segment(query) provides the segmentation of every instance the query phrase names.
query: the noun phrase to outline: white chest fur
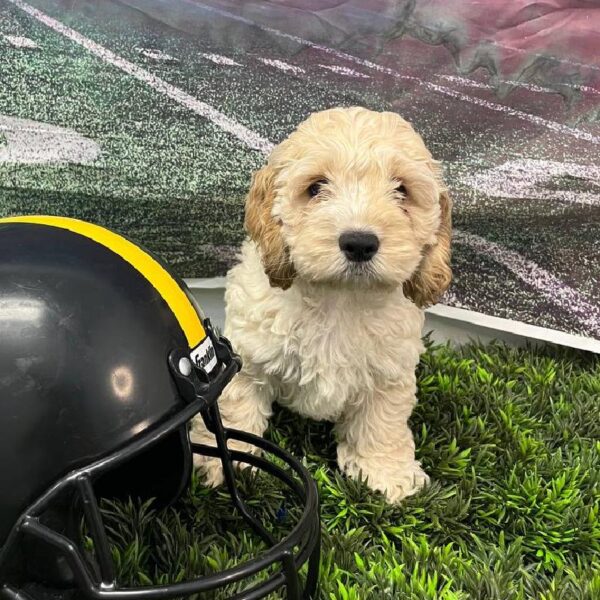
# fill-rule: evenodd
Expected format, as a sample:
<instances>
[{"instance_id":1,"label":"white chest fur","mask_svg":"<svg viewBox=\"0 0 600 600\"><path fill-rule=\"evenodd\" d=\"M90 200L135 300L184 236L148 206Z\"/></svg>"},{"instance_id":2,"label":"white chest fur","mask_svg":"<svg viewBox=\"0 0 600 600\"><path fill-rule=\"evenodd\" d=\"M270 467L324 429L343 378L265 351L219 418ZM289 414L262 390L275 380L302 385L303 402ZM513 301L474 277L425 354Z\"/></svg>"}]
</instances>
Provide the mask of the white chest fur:
<instances>
[{"instance_id":1,"label":"white chest fur","mask_svg":"<svg viewBox=\"0 0 600 600\"><path fill-rule=\"evenodd\" d=\"M385 291L340 289L295 282L289 290L284 291L270 287L254 245L246 242L243 249L242 262L230 271L227 292L227 320L226 333L256 380L269 387L280 403L305 416L316 419L337 420L348 404L360 403L375 390L397 385L414 386L414 370L423 348L420 336L423 324L423 312L403 296L401 290Z\"/></svg>"}]
</instances>

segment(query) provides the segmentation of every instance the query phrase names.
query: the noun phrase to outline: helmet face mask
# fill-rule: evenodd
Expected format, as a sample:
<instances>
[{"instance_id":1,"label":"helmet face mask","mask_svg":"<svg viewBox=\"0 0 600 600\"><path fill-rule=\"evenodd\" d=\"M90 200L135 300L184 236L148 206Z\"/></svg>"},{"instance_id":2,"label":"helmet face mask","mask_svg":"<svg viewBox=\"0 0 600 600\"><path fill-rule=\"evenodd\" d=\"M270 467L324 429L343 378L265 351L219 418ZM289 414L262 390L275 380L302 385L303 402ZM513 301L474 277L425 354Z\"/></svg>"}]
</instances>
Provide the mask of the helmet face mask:
<instances>
[{"instance_id":1,"label":"helmet face mask","mask_svg":"<svg viewBox=\"0 0 600 600\"><path fill-rule=\"evenodd\" d=\"M150 255L163 272L163 292L112 247L103 246L102 228L88 230L82 222L49 218L24 218L20 220L0 220L0 336L10 341L0 353L0 422L18 422L34 436L26 445L22 439L12 454L21 453L21 474L5 452L0 471L0 483L15 491L0 502L0 598L19 599L45 597L46 591L55 597L111 598L116 600L174 598L211 591L268 570L269 576L234 597L258 599L284 586L290 599L313 597L316 588L319 557L320 525L316 485L302 465L273 443L244 432L224 429L216 402L223 389L242 365L226 339L218 336L190 298L189 290ZM192 470L192 453L220 457L233 505L268 548L260 557L221 573L170 585L122 588L117 580L98 499L126 497L158 498L157 505L174 502L186 487ZM287 537L276 541L263 524L253 516L237 489L233 462L247 463L278 478L303 507L302 514ZM199 412L215 438L215 448L189 443L188 422ZM249 443L285 462L291 473L263 457L227 449L229 438ZM82 549L75 532L82 519L93 544L94 561ZM85 372L74 373L69 361L79 356L81 368L96 370L88 387ZM41 488L37 474L50 463L57 474ZM38 322L28 321L26 307L40 305ZM297 572L308 561L308 573L303 587ZM53 333L54 353L39 343ZM69 289L69 298L62 303L62 284ZM15 366L28 359L27 366L15 375ZM18 441L15 432L6 435L7 443ZM63 326L67 313L71 321L65 332ZM106 317L106 312L115 314L116 324ZM191 313L180 296L188 297ZM189 335L194 326L200 335Z\"/></svg>"}]
</instances>

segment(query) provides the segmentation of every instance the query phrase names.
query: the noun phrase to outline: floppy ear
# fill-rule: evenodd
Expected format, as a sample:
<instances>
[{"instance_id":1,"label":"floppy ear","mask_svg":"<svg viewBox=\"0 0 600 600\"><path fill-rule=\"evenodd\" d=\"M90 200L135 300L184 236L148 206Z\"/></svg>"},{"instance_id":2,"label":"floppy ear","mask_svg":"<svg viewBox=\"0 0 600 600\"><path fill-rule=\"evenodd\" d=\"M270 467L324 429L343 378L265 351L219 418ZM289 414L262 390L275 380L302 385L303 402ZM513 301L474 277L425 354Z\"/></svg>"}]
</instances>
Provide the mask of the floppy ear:
<instances>
[{"instance_id":1,"label":"floppy ear","mask_svg":"<svg viewBox=\"0 0 600 600\"><path fill-rule=\"evenodd\" d=\"M245 228L251 238L258 246L260 250L264 269L268 277L271 286L286 289L290 287L295 276L295 269L290 259L288 249L284 242L281 231L281 224L275 220L271 214L275 197L274 182L275 172L268 164L253 175L251 187L246 199L245 216Z\"/></svg>"},{"instance_id":2,"label":"floppy ear","mask_svg":"<svg viewBox=\"0 0 600 600\"><path fill-rule=\"evenodd\" d=\"M421 262L410 280L404 283L404 294L413 300L419 307L424 308L436 303L449 286L452 278L450 263L451 253L451 216L452 202L448 193L445 189L440 193L439 199L441 211L440 225L436 235L437 239L436 243L425 248Z\"/></svg>"}]
</instances>

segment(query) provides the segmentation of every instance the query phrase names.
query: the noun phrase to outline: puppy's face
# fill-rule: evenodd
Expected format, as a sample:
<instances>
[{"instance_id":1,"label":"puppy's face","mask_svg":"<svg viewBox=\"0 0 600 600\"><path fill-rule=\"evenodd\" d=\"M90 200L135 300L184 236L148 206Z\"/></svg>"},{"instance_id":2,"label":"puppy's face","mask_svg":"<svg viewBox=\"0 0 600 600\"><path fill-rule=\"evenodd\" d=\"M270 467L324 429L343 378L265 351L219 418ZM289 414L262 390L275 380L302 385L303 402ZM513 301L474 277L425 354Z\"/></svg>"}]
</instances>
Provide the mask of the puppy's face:
<instances>
[{"instance_id":1,"label":"puppy's face","mask_svg":"<svg viewBox=\"0 0 600 600\"><path fill-rule=\"evenodd\" d=\"M450 281L449 254L450 206L435 163L422 141L409 124L394 113L381 113L356 108L330 110L314 114L273 151L267 166L255 177L247 202L246 226L261 249L265 269L273 284L285 288L296 277L327 285L372 287L405 285L405 291L422 306L436 300Z\"/></svg>"}]
</instances>

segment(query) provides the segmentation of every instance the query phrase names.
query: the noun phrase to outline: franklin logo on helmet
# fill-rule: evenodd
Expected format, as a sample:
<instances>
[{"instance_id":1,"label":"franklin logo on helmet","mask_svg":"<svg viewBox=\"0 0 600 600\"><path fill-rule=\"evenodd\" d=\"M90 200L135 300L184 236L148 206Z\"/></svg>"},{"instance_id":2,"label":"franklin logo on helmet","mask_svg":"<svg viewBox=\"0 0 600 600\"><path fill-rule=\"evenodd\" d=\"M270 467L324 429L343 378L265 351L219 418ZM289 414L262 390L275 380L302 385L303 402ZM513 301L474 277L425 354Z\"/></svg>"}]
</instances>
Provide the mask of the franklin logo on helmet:
<instances>
[{"instance_id":1,"label":"franklin logo on helmet","mask_svg":"<svg viewBox=\"0 0 600 600\"><path fill-rule=\"evenodd\" d=\"M192 351L191 357L195 365L203 369L209 373L217 366L217 359L215 350L210 338L206 338L197 348Z\"/></svg>"}]
</instances>

